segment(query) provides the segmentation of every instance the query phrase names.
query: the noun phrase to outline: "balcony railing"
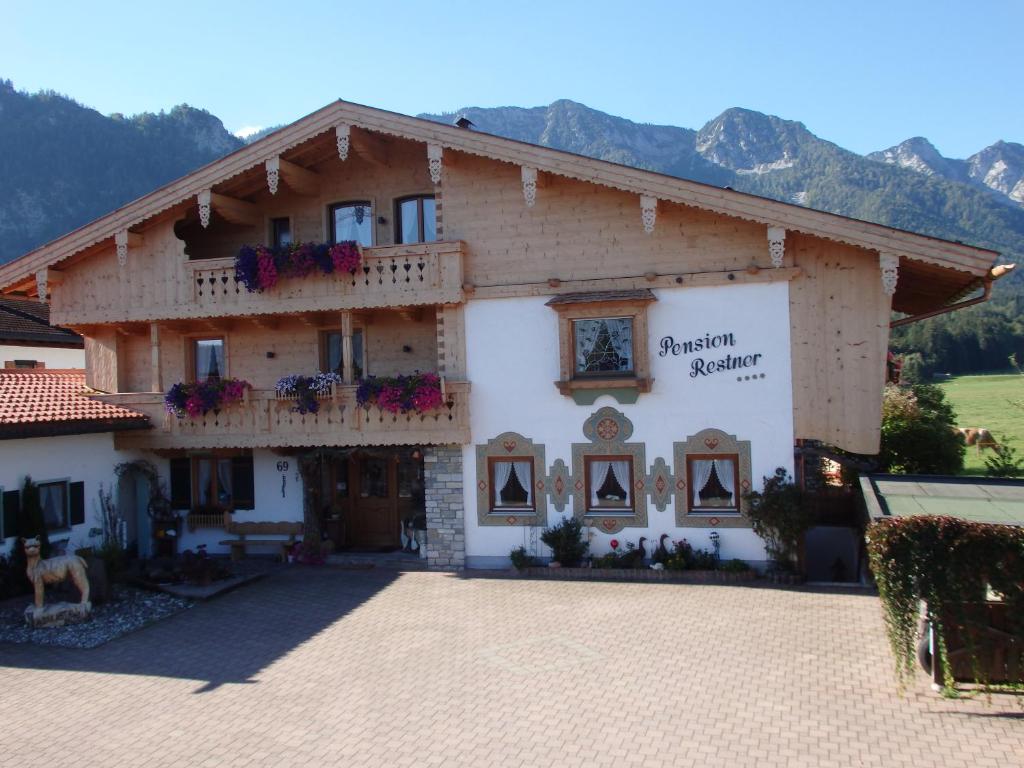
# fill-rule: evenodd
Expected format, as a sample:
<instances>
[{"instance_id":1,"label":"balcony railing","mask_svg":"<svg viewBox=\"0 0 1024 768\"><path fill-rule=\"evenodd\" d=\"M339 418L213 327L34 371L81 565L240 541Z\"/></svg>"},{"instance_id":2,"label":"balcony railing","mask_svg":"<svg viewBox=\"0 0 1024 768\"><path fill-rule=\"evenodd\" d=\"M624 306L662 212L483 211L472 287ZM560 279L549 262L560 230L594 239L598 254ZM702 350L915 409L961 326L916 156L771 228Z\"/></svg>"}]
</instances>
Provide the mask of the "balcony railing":
<instances>
[{"instance_id":1,"label":"balcony railing","mask_svg":"<svg viewBox=\"0 0 1024 768\"><path fill-rule=\"evenodd\" d=\"M147 414L154 426L152 430L115 433L115 443L118 448L159 449L198 449L275 447L449 444L463 444L470 441L469 418L469 382L445 382L445 404L440 409L424 414L394 414L375 407L366 408L356 405L356 386L340 386L330 395L320 399L318 412L302 414L295 409L295 399L279 395L273 390L250 390L243 401L193 419L176 417L165 412L162 393L125 393L95 397Z\"/></svg>"},{"instance_id":2,"label":"balcony railing","mask_svg":"<svg viewBox=\"0 0 1024 768\"><path fill-rule=\"evenodd\" d=\"M463 301L463 242L455 241L364 248L362 263L356 272L327 275L320 273L282 279L270 290L253 294L235 280L234 256L188 261L159 270L145 269L130 260L114 280L89 275L54 286L50 311L54 321L78 325L235 316L459 303Z\"/></svg>"}]
</instances>

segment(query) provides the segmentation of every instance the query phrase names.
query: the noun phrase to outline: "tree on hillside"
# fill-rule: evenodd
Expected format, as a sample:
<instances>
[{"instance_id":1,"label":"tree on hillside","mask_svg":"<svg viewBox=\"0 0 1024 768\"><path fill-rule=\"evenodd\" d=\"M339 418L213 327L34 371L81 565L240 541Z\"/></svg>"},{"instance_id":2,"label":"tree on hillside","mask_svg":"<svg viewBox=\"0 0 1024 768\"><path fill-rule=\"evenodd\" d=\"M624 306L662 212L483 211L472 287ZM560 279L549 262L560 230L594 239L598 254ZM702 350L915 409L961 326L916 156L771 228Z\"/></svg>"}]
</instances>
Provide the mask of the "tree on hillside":
<instances>
[{"instance_id":1,"label":"tree on hillside","mask_svg":"<svg viewBox=\"0 0 1024 768\"><path fill-rule=\"evenodd\" d=\"M884 471L902 474L957 474L962 470L965 450L963 439L955 428L956 417L952 406L947 402L941 389L933 385L920 384L907 388L889 385L885 389L881 430L880 468Z\"/></svg>"}]
</instances>

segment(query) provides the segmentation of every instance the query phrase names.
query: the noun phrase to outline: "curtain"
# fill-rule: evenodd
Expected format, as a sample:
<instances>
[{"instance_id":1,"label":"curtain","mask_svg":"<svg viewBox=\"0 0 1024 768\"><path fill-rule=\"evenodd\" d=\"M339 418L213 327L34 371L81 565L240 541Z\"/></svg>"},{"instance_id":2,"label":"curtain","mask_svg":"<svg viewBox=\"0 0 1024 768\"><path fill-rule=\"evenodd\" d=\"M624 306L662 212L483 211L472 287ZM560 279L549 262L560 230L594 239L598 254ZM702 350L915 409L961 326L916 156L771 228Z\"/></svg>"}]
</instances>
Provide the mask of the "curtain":
<instances>
[{"instance_id":1,"label":"curtain","mask_svg":"<svg viewBox=\"0 0 1024 768\"><path fill-rule=\"evenodd\" d=\"M611 462L598 460L590 463L590 507L597 507L599 504L597 493L603 484L611 467Z\"/></svg>"},{"instance_id":2,"label":"curtain","mask_svg":"<svg viewBox=\"0 0 1024 768\"><path fill-rule=\"evenodd\" d=\"M516 461L511 464L520 483L526 492L526 506L532 506L532 476L530 462L526 461Z\"/></svg>"},{"instance_id":3,"label":"curtain","mask_svg":"<svg viewBox=\"0 0 1024 768\"><path fill-rule=\"evenodd\" d=\"M503 504L501 495L505 488L509 480L513 466L512 462L506 461L496 461L493 466L494 468L494 506L499 507Z\"/></svg>"},{"instance_id":4,"label":"curtain","mask_svg":"<svg viewBox=\"0 0 1024 768\"><path fill-rule=\"evenodd\" d=\"M610 469L619 485L625 492L624 500L628 506L630 502L632 491L630 487L629 464L628 460L622 460L609 462Z\"/></svg>"},{"instance_id":5,"label":"curtain","mask_svg":"<svg viewBox=\"0 0 1024 768\"><path fill-rule=\"evenodd\" d=\"M730 505L736 506L734 463L733 459L717 459L714 461L715 465L716 474L721 485L730 495Z\"/></svg>"},{"instance_id":6,"label":"curtain","mask_svg":"<svg viewBox=\"0 0 1024 768\"><path fill-rule=\"evenodd\" d=\"M217 461L218 503L227 506L231 504L232 500L232 468L230 459L222 459Z\"/></svg>"},{"instance_id":7,"label":"curtain","mask_svg":"<svg viewBox=\"0 0 1024 768\"><path fill-rule=\"evenodd\" d=\"M197 463L198 485L198 501L200 505L207 505L211 503L210 495L212 476L212 462L208 459L200 459Z\"/></svg>"},{"instance_id":8,"label":"curtain","mask_svg":"<svg viewBox=\"0 0 1024 768\"><path fill-rule=\"evenodd\" d=\"M693 490L693 506L697 507L701 505L700 493L709 481L714 464L714 460L705 460L693 459L691 463Z\"/></svg>"},{"instance_id":9,"label":"curtain","mask_svg":"<svg viewBox=\"0 0 1024 768\"><path fill-rule=\"evenodd\" d=\"M625 369L632 369L632 321L628 318L615 318L604 321L608 330L612 348L623 360L625 364Z\"/></svg>"}]
</instances>

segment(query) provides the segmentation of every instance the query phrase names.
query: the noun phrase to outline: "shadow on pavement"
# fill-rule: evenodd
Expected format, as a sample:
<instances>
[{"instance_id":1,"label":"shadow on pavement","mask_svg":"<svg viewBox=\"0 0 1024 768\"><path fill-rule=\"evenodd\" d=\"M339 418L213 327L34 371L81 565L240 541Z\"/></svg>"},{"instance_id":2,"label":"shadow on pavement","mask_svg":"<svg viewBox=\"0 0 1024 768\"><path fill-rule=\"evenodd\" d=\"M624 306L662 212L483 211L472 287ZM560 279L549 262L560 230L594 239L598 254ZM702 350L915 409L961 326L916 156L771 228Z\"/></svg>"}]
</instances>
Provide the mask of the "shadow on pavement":
<instances>
[{"instance_id":1,"label":"shadow on pavement","mask_svg":"<svg viewBox=\"0 0 1024 768\"><path fill-rule=\"evenodd\" d=\"M209 602L205 602L94 649L87 650L8 644L0 646L0 667L168 677L201 681L205 683L194 693L210 692L225 684L253 684L256 674L338 621L396 581L401 573L383 570L353 570L330 567L301 566L289 568Z\"/></svg>"}]
</instances>

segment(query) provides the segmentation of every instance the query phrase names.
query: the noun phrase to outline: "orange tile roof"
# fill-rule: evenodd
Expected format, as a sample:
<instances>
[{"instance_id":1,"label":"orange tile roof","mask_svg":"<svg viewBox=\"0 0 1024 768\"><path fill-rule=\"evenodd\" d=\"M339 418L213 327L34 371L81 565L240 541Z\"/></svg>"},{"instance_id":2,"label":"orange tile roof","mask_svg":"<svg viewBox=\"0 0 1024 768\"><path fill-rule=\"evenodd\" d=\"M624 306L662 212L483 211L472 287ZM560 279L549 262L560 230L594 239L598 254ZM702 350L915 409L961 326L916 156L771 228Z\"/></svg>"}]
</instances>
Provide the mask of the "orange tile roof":
<instances>
[{"instance_id":1,"label":"orange tile roof","mask_svg":"<svg viewBox=\"0 0 1024 768\"><path fill-rule=\"evenodd\" d=\"M0 369L0 437L26 437L50 434L73 434L148 427L150 422L145 415L119 406L89 398L83 369L20 370Z\"/></svg>"}]
</instances>

